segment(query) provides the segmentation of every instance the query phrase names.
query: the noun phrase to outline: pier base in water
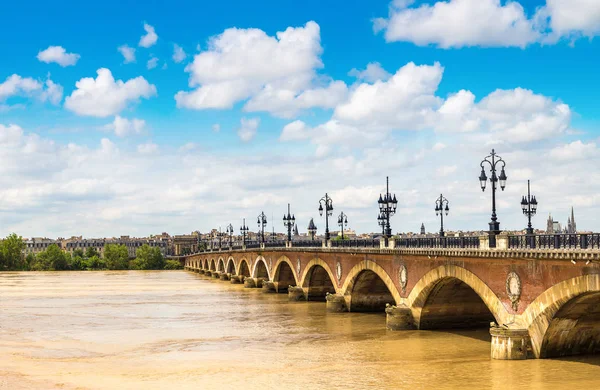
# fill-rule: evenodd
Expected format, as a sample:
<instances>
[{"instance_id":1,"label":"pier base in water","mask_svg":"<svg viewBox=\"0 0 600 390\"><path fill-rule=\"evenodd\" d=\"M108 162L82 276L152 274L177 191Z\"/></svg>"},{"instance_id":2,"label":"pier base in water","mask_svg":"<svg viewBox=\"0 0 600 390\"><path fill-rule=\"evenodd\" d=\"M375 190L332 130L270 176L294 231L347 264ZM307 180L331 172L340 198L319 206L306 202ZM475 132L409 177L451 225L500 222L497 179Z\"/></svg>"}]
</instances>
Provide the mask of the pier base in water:
<instances>
[{"instance_id":1,"label":"pier base in water","mask_svg":"<svg viewBox=\"0 0 600 390\"><path fill-rule=\"evenodd\" d=\"M403 305L399 306L395 306L387 304L385 309L386 315L386 325L387 329L394 330L407 330L416 329L413 318L411 310L407 307Z\"/></svg>"},{"instance_id":2,"label":"pier base in water","mask_svg":"<svg viewBox=\"0 0 600 390\"><path fill-rule=\"evenodd\" d=\"M276 293L276 290L275 285L273 282L269 281L264 281L262 285L262 291L266 293Z\"/></svg>"},{"instance_id":3,"label":"pier base in water","mask_svg":"<svg viewBox=\"0 0 600 390\"><path fill-rule=\"evenodd\" d=\"M289 286L288 289L288 297L289 301L297 301L306 300L305 296L304 291L302 287L296 286Z\"/></svg>"},{"instance_id":4,"label":"pier base in water","mask_svg":"<svg viewBox=\"0 0 600 390\"><path fill-rule=\"evenodd\" d=\"M247 288L255 288L257 287L254 278L248 277L244 279L244 287Z\"/></svg>"},{"instance_id":5,"label":"pier base in water","mask_svg":"<svg viewBox=\"0 0 600 390\"><path fill-rule=\"evenodd\" d=\"M528 330L524 329L508 329L496 326L495 325L490 328L490 333L492 337L491 344L491 355L492 359L505 360L522 360L527 359L529 343L530 341Z\"/></svg>"},{"instance_id":6,"label":"pier base in water","mask_svg":"<svg viewBox=\"0 0 600 390\"><path fill-rule=\"evenodd\" d=\"M348 311L347 308L345 299L343 295L339 294L329 294L329 292L326 296L326 310L329 312L344 312Z\"/></svg>"}]
</instances>

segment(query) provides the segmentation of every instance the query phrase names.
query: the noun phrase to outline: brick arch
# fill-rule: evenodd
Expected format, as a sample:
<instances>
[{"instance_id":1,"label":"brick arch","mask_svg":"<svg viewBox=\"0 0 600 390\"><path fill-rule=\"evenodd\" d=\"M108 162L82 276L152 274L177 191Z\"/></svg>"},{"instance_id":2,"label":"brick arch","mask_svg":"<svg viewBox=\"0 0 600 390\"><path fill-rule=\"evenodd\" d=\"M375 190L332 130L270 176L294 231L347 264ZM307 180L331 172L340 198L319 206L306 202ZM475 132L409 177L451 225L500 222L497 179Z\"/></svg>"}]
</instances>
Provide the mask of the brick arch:
<instances>
[{"instance_id":1,"label":"brick arch","mask_svg":"<svg viewBox=\"0 0 600 390\"><path fill-rule=\"evenodd\" d=\"M216 267L217 265L215 259L213 259L215 258L211 259L210 264L210 270L212 271L216 271Z\"/></svg>"},{"instance_id":2,"label":"brick arch","mask_svg":"<svg viewBox=\"0 0 600 390\"><path fill-rule=\"evenodd\" d=\"M427 273L415 284L408 297L404 301L411 310L417 328L421 328L421 320L423 309L430 295L441 282L450 279L455 279L465 284L473 290L483 302L498 324L512 323L513 319L509 314L497 295L477 276L463 267L450 264L437 267Z\"/></svg>"},{"instance_id":3,"label":"brick arch","mask_svg":"<svg viewBox=\"0 0 600 390\"><path fill-rule=\"evenodd\" d=\"M226 273L236 274L236 266L235 259L231 256L229 256L227 262L227 264L225 270ZM231 268L230 266L231 264Z\"/></svg>"},{"instance_id":4,"label":"brick arch","mask_svg":"<svg viewBox=\"0 0 600 390\"><path fill-rule=\"evenodd\" d=\"M204 265L203 267L205 270L209 270L209 262L208 258L205 258L204 261Z\"/></svg>"},{"instance_id":5,"label":"brick arch","mask_svg":"<svg viewBox=\"0 0 600 390\"><path fill-rule=\"evenodd\" d=\"M532 302L528 306L521 316L524 327L528 330L531 342L532 350L536 358L541 358L546 357L546 352L544 343L545 337L553 321L560 310L573 300L586 295L600 292L600 275L596 274L592 275L585 275L566 280L553 286L541 294Z\"/></svg>"},{"instance_id":6,"label":"brick arch","mask_svg":"<svg viewBox=\"0 0 600 390\"><path fill-rule=\"evenodd\" d=\"M250 266L246 258L244 257L242 257L238 263L237 266L236 271L236 275L243 276L242 273L242 265L245 264L249 274L250 274ZM251 275L246 275L249 276Z\"/></svg>"},{"instance_id":7,"label":"brick arch","mask_svg":"<svg viewBox=\"0 0 600 390\"><path fill-rule=\"evenodd\" d=\"M252 277L259 277L257 276L258 270L258 266L261 261L266 270L268 279L271 280L271 276L269 268L267 263L264 257L262 256L258 256L254 262L253 268L251 273Z\"/></svg>"},{"instance_id":8,"label":"brick arch","mask_svg":"<svg viewBox=\"0 0 600 390\"><path fill-rule=\"evenodd\" d=\"M217 267L217 271L221 272L225 272L225 263L223 258L221 256L218 260Z\"/></svg>"},{"instance_id":9,"label":"brick arch","mask_svg":"<svg viewBox=\"0 0 600 390\"><path fill-rule=\"evenodd\" d=\"M295 283L296 285L300 285L298 283L298 275L296 269L290 260L287 256L281 256L276 262L273 269L274 269L272 280L274 282L279 282L280 270L282 269L280 268L283 263L286 263L291 269ZM286 288L288 287L286 286L282 286Z\"/></svg>"},{"instance_id":10,"label":"brick arch","mask_svg":"<svg viewBox=\"0 0 600 390\"><path fill-rule=\"evenodd\" d=\"M376 263L370 260L363 260L351 269L345 279L341 289L342 294L348 297L352 295L353 290L361 274L365 271L371 271L377 275L386 286L394 300L396 305L400 304L402 300L400 293L387 272L380 266ZM394 303L393 301L388 303Z\"/></svg>"},{"instance_id":11,"label":"brick arch","mask_svg":"<svg viewBox=\"0 0 600 390\"><path fill-rule=\"evenodd\" d=\"M319 258L315 258L308 262L304 269L301 279L300 285L305 292L308 300L324 300L326 292L335 293L339 292L334 274L327 263ZM331 286L325 283L321 285L316 285L309 280L309 276L314 276L313 271L317 271L317 267L323 268L326 274L329 279Z\"/></svg>"}]
</instances>

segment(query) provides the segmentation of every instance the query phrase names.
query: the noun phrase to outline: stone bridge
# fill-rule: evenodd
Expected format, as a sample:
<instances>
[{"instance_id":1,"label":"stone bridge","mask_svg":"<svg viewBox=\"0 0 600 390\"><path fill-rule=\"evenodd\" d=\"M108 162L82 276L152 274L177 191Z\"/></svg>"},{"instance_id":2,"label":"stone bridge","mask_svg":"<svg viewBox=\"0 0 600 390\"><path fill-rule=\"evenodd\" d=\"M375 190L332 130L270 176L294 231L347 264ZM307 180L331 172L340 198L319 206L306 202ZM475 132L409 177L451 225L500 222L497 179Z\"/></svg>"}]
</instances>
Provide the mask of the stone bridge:
<instances>
[{"instance_id":1,"label":"stone bridge","mask_svg":"<svg viewBox=\"0 0 600 390\"><path fill-rule=\"evenodd\" d=\"M327 310L335 312L352 311L387 313L387 328L394 330L419 329L450 329L472 327L489 327L492 338L491 357L497 359L543 358L600 352L600 250L558 249L458 249L299 248L288 247L207 252L187 256L183 259L186 269L250 288L262 288L265 293L287 293L290 300L327 300Z\"/></svg>"}]
</instances>

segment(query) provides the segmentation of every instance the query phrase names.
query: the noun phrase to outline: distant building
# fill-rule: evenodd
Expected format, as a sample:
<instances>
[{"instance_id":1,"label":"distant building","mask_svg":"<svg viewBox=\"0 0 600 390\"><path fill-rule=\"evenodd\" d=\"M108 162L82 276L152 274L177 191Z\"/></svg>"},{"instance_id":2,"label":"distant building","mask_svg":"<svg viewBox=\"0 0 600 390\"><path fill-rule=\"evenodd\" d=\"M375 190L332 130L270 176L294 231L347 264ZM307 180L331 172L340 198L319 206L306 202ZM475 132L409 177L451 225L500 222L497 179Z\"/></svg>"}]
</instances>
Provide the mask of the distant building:
<instances>
[{"instance_id":1,"label":"distant building","mask_svg":"<svg viewBox=\"0 0 600 390\"><path fill-rule=\"evenodd\" d=\"M424 223L422 223L420 230L420 234L423 235L427 234L426 233Z\"/></svg>"},{"instance_id":2,"label":"distant building","mask_svg":"<svg viewBox=\"0 0 600 390\"><path fill-rule=\"evenodd\" d=\"M574 210L572 206L571 211L571 215L568 219L566 230L566 232L570 234L574 234L577 233L576 222L575 223Z\"/></svg>"},{"instance_id":3,"label":"distant building","mask_svg":"<svg viewBox=\"0 0 600 390\"><path fill-rule=\"evenodd\" d=\"M27 255L31 253L36 254L40 252L45 251L50 245L55 244L60 246L60 241L47 238L35 237L24 241L25 247L24 254Z\"/></svg>"}]
</instances>

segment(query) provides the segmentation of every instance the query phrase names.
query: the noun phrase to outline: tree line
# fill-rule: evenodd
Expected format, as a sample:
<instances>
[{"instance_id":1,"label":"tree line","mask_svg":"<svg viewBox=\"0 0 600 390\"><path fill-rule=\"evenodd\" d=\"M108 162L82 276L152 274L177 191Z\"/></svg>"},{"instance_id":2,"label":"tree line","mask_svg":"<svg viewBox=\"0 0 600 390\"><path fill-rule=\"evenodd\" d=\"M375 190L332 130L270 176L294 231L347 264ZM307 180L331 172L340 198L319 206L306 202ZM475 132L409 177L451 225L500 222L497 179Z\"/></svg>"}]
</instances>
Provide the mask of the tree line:
<instances>
[{"instance_id":1,"label":"tree line","mask_svg":"<svg viewBox=\"0 0 600 390\"><path fill-rule=\"evenodd\" d=\"M127 247L121 244L105 244L103 257L95 248L89 247L85 250L78 248L71 253L62 251L58 245L54 244L49 245L45 250L36 254L30 253L25 256L24 252L26 245L22 238L13 233L0 242L0 270L25 271L100 270L149 270L182 269L180 262L176 260L166 260L158 247L152 247L146 244L136 249L135 259L129 259Z\"/></svg>"}]
</instances>

